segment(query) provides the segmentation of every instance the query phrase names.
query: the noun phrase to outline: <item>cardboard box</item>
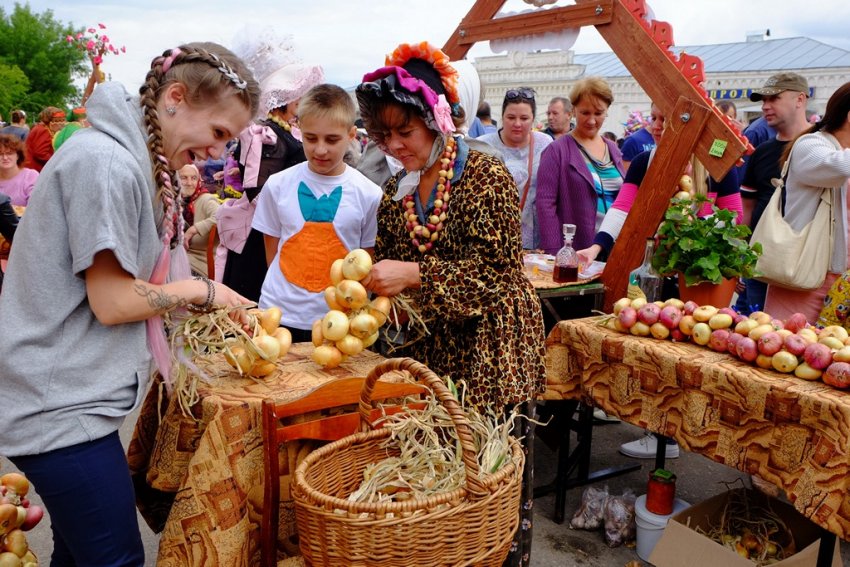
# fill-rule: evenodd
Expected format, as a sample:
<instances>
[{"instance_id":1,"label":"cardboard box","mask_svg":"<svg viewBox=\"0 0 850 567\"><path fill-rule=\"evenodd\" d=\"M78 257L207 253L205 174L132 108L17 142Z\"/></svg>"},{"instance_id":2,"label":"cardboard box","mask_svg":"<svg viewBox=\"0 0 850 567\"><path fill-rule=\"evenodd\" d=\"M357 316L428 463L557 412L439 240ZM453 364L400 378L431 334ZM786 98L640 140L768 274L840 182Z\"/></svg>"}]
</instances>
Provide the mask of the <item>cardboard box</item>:
<instances>
[{"instance_id":1,"label":"cardboard box","mask_svg":"<svg viewBox=\"0 0 850 567\"><path fill-rule=\"evenodd\" d=\"M698 526L707 532L712 524L716 525L730 496L728 491L684 510L670 519L660 539L650 555L650 562L657 567L752 567L756 564L740 556L730 549L695 531ZM797 553L773 565L785 567L810 567L816 565L821 528L798 513L791 505L774 499L770 499L755 491L736 488L736 494L745 490L748 500L763 503L770 502L771 509L784 520L791 531L795 541ZM832 567L842 567L837 538L832 563Z\"/></svg>"}]
</instances>

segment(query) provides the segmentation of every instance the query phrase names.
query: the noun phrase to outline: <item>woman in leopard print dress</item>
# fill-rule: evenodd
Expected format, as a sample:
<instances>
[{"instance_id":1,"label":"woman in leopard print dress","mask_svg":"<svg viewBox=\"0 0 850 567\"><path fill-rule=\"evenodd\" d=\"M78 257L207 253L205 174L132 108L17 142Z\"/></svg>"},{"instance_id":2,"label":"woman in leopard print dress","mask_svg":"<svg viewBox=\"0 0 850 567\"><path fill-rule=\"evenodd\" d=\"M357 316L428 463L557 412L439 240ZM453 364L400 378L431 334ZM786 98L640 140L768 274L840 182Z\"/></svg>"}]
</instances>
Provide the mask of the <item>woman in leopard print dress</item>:
<instances>
[{"instance_id":1,"label":"woman in leopard print dress","mask_svg":"<svg viewBox=\"0 0 850 567\"><path fill-rule=\"evenodd\" d=\"M468 148L461 137L452 135L463 111L456 103L455 74L443 53L427 44L402 45L388 58L388 66L366 75L356 92L366 129L383 150L401 162L405 168L388 181L378 215L378 233L375 249L376 263L365 283L372 292L391 297L403 292L414 298L419 312L428 322L429 334L403 348L403 354L425 363L438 374L466 383L467 399L480 408L504 409L519 405L522 412L533 416L535 398L544 386L544 332L540 304L522 269L522 248L518 193L511 175L497 159ZM527 565L530 556L532 504L533 431L526 419L519 422L527 457L522 504L522 521L507 565Z\"/></svg>"}]
</instances>

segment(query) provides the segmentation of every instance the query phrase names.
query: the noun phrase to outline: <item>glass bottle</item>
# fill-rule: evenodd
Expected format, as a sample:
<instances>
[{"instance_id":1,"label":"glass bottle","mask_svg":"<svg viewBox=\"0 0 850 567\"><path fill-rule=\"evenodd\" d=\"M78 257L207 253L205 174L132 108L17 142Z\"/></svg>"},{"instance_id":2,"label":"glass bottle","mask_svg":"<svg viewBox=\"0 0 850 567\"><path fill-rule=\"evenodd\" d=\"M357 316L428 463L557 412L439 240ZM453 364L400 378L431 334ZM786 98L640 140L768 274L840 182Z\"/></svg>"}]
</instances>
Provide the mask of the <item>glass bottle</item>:
<instances>
[{"instance_id":1,"label":"glass bottle","mask_svg":"<svg viewBox=\"0 0 850 567\"><path fill-rule=\"evenodd\" d=\"M655 248L655 240L653 236L646 239L645 254L643 263L629 274L627 297L634 299L640 297L644 297L649 303L661 299L663 279L653 267L651 263Z\"/></svg>"},{"instance_id":2,"label":"glass bottle","mask_svg":"<svg viewBox=\"0 0 850 567\"><path fill-rule=\"evenodd\" d=\"M553 281L557 283L570 283L578 281L578 256L572 245L573 238L576 230L576 225L572 224L563 224L562 226L564 241L564 245L558 252L555 259L555 263L553 275Z\"/></svg>"}]
</instances>

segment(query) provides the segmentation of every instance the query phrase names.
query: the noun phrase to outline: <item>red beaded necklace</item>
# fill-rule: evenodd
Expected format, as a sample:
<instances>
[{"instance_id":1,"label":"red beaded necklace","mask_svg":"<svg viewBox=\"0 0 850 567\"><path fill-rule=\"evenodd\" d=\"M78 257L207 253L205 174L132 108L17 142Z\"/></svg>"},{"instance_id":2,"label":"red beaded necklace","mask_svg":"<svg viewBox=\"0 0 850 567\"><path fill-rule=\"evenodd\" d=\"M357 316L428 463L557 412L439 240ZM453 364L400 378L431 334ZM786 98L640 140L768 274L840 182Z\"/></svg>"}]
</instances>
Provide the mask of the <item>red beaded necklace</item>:
<instances>
[{"instance_id":1,"label":"red beaded necklace","mask_svg":"<svg viewBox=\"0 0 850 567\"><path fill-rule=\"evenodd\" d=\"M414 194L408 195L403 198L406 227L409 233L413 247L423 254L430 251L437 240L439 232L443 229L446 218L451 186L451 180L454 176L454 167L456 159L456 141L450 136L440 161L441 166L437 183L433 210L424 226L420 223L418 215L415 209Z\"/></svg>"}]
</instances>

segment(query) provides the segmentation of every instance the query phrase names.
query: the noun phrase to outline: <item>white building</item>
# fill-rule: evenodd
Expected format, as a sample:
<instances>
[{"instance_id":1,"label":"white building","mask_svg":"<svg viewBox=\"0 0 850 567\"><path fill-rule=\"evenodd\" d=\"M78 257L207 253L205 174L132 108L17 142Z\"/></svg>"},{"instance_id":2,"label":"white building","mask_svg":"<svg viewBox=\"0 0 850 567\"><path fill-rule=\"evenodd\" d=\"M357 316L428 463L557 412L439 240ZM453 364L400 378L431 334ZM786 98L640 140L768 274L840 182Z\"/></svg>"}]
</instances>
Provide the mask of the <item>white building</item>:
<instances>
[{"instance_id":1,"label":"white building","mask_svg":"<svg viewBox=\"0 0 850 567\"><path fill-rule=\"evenodd\" d=\"M705 67L705 88L715 100L730 100L737 105L739 119L746 121L760 113L760 105L749 100L751 89L761 87L767 78L780 71L793 71L807 78L810 88L809 110L822 114L829 96L841 85L850 80L850 52L808 38L766 39L764 35L756 34L739 43L672 47L672 52L678 54L683 51L701 58ZM548 101L555 96L567 96L574 81L589 76L602 76L609 82L615 98L603 128L622 136L624 123L632 111L641 111L648 116L651 101L614 53L575 54L571 51L541 51L532 53L512 52L507 55L476 57L474 64L480 76L485 100L490 103L493 118L500 123L501 105L506 89L528 85L537 91L537 121L545 123Z\"/></svg>"}]
</instances>

